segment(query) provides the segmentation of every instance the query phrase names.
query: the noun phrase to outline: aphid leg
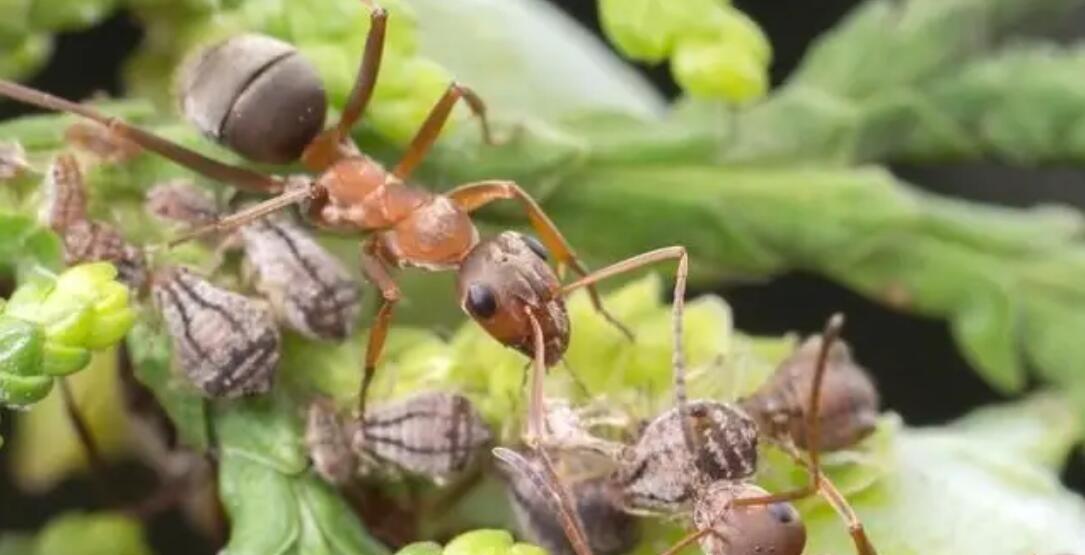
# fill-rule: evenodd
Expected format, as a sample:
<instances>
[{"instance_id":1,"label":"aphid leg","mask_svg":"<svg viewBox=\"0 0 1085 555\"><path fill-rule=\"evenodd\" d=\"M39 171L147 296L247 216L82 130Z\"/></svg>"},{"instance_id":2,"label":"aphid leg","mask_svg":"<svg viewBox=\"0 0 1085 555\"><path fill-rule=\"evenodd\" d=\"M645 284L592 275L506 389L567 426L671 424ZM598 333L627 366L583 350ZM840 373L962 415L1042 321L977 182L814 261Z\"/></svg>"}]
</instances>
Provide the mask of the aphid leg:
<instances>
[{"instance_id":1,"label":"aphid leg","mask_svg":"<svg viewBox=\"0 0 1085 555\"><path fill-rule=\"evenodd\" d=\"M471 212L494 201L514 199L520 202L528 216L531 225L547 248L552 254L559 269L566 265L579 275L586 277L590 274L576 255L571 246L554 223L533 198L513 181L494 180L470 183L459 186L446 194L457 206L467 212ZM588 288L589 296L596 311L628 338L632 340L633 336L632 332L604 308L599 294L592 282L584 283Z\"/></svg>"},{"instance_id":2,"label":"aphid leg","mask_svg":"<svg viewBox=\"0 0 1085 555\"><path fill-rule=\"evenodd\" d=\"M702 445L694 431L694 421L688 410L688 398L685 379L685 366L684 345L682 340L684 304L688 269L688 253L683 246L671 246L640 254L598 270L564 287L562 293L567 294L580 287L591 286L596 282L637 269L644 266L666 260L678 259L673 293L672 316L672 329L673 343L672 360L673 382L676 406L680 414L684 438L687 448L692 453L700 454Z\"/></svg>"},{"instance_id":3,"label":"aphid leg","mask_svg":"<svg viewBox=\"0 0 1085 555\"><path fill-rule=\"evenodd\" d=\"M475 92L466 86L453 82L434 106L409 145L403 157L392 172L398 179L405 180L416 169L435 141L448 118L455 103L462 98L479 121L484 142L491 145L496 144L491 132L484 102Z\"/></svg>"},{"instance_id":4,"label":"aphid leg","mask_svg":"<svg viewBox=\"0 0 1085 555\"><path fill-rule=\"evenodd\" d=\"M44 109L75 114L106 126L116 136L130 141L210 179L223 182L244 189L260 192L279 192L284 184L279 180L267 175L217 161L164 138L88 107L6 80L0 80L0 95Z\"/></svg>"},{"instance_id":5,"label":"aphid leg","mask_svg":"<svg viewBox=\"0 0 1085 555\"><path fill-rule=\"evenodd\" d=\"M57 378L67 416L81 445L95 479L94 486L101 499L110 500L111 496L107 494L106 486L108 476L105 463L97 443L76 402L72 391L65 377Z\"/></svg>"},{"instance_id":6,"label":"aphid leg","mask_svg":"<svg viewBox=\"0 0 1085 555\"><path fill-rule=\"evenodd\" d=\"M561 516L560 521L574 551L578 555L593 555L576 512L566 505L567 496L563 495L564 487L549 470L547 463L543 463L544 468L547 468L548 472L540 472L532 466L521 454L506 448L498 447L493 449L493 454L528 479L545 500L549 501L550 509ZM543 454L541 449L536 451Z\"/></svg>"},{"instance_id":7,"label":"aphid leg","mask_svg":"<svg viewBox=\"0 0 1085 555\"><path fill-rule=\"evenodd\" d=\"M308 145L302 155L302 159L307 167L315 171L323 171L342 156L341 144L347 137L351 129L361 116L370 101L376 82L380 67L385 40L388 12L370 0L362 0L370 9L370 24L361 61L354 84L337 124L319 135Z\"/></svg>"},{"instance_id":8,"label":"aphid leg","mask_svg":"<svg viewBox=\"0 0 1085 555\"><path fill-rule=\"evenodd\" d=\"M305 187L286 191L279 195L217 220L212 223L195 228L179 235L167 243L170 248L183 243L209 234L227 232L247 224L253 221L278 211L286 207L300 202L307 197L314 194L312 187Z\"/></svg>"},{"instance_id":9,"label":"aphid leg","mask_svg":"<svg viewBox=\"0 0 1085 555\"><path fill-rule=\"evenodd\" d=\"M365 358L364 373L359 393L358 404L359 415L364 419L366 398L387 334L390 325L395 304L400 300L401 292L382 261L374 254L375 246L372 240L367 240L363 247L361 257L363 274L380 290L383 300L374 322L370 328Z\"/></svg>"}]
</instances>

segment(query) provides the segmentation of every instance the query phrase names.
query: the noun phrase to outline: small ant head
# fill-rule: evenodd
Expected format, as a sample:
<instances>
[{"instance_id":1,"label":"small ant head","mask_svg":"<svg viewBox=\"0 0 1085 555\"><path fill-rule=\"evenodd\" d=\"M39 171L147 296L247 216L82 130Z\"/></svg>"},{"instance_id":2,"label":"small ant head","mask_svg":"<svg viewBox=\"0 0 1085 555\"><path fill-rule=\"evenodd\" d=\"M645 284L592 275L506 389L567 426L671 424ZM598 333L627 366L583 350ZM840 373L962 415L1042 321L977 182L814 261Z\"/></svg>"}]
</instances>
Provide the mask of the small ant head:
<instances>
[{"instance_id":1,"label":"small ant head","mask_svg":"<svg viewBox=\"0 0 1085 555\"><path fill-rule=\"evenodd\" d=\"M533 330L528 312L534 317L542 328L544 340L544 358L548 366L557 362L565 352L569 337L569 322L558 279L547 263L545 249L534 238L515 232L507 231L493 238L479 243L463 261L457 279L461 307L492 336L503 344L513 347L529 356L533 356L535 351Z\"/></svg>"},{"instance_id":2,"label":"small ant head","mask_svg":"<svg viewBox=\"0 0 1085 555\"><path fill-rule=\"evenodd\" d=\"M698 530L713 529L700 539L701 549L708 555L801 555L807 539L805 527L796 509L789 503L736 506L732 505L733 499L766 496L768 492L752 484L738 484L722 481L710 484L698 499L693 514L694 524Z\"/></svg>"},{"instance_id":3,"label":"small ant head","mask_svg":"<svg viewBox=\"0 0 1085 555\"><path fill-rule=\"evenodd\" d=\"M852 357L849 347L841 340L837 340L829 347L818 408L819 428L818 449L829 451L850 447L875 430L879 408L879 395L869 375ZM808 448L807 432L804 417L808 411L817 361L822 345L822 336L816 335L809 338L788 358L782 362L774 374L758 393L743 402L743 406L753 415L766 434L779 438L788 438L801 448Z\"/></svg>"},{"instance_id":4,"label":"small ant head","mask_svg":"<svg viewBox=\"0 0 1085 555\"><path fill-rule=\"evenodd\" d=\"M623 456L618 473L618 481L622 486L626 503L630 508L650 511L673 512L684 509L698 494L699 489L712 482L741 480L752 475L756 469L758 433L755 422L741 410L729 405L710 401L692 401L687 405L695 436L700 444L700 453L694 453L685 442L679 409L673 408L660 415L647 426L637 441Z\"/></svg>"},{"instance_id":5,"label":"small ant head","mask_svg":"<svg viewBox=\"0 0 1085 555\"><path fill-rule=\"evenodd\" d=\"M323 128L326 114L326 98L322 81L313 67L292 45L263 35L245 34L228 39L205 50L184 70L181 82L181 101L185 116L204 133L252 161L281 164L296 161L306 147Z\"/></svg>"}]
</instances>

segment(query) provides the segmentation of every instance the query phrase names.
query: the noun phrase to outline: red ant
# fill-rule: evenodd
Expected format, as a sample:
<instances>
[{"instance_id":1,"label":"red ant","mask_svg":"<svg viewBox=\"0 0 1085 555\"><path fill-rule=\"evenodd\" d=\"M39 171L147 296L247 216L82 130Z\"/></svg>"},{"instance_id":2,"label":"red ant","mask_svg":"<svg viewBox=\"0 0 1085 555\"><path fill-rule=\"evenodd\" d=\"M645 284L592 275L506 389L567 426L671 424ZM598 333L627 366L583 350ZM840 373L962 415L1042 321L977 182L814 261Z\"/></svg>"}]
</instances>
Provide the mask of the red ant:
<instances>
[{"instance_id":1,"label":"red ant","mask_svg":"<svg viewBox=\"0 0 1085 555\"><path fill-rule=\"evenodd\" d=\"M659 260L680 258L675 309L680 310L687 264L685 249L676 246L645 253L590 275L564 237L536 201L511 180L493 180L464 184L442 195L405 183L432 146L456 102L462 98L480 120L484 142L493 143L482 100L468 88L453 82L440 98L391 172L356 148L347 136L371 98L383 50L387 12L365 0L371 11L371 24L358 74L338 124L322 131L326 103L321 82L312 68L290 45L265 36L241 35L208 50L188 71L183 87L185 112L202 130L253 161L282 163L299 160L316 176L276 177L209 158L154 134L84 106L8 81L0 80L0 95L42 108L73 113L106 126L110 132L204 176L245 190L279 195L182 236L171 245L208 233L227 231L296 203L321 227L369 233L361 247L362 271L380 290L383 300L369 335L358 408L362 414L367 393L401 292L389 270L413 265L430 271L457 270L460 306L499 341L541 361L546 368L560 360L568 343L569 327L563 296L573 289L586 286L595 309L629 338L633 335L604 309L593 283ZM519 200L541 241L509 231L482 242L469 214L494 200ZM547 261L549 250L559 268L567 266L584 278L563 288ZM544 428L532 426L531 437L541 437Z\"/></svg>"}]
</instances>

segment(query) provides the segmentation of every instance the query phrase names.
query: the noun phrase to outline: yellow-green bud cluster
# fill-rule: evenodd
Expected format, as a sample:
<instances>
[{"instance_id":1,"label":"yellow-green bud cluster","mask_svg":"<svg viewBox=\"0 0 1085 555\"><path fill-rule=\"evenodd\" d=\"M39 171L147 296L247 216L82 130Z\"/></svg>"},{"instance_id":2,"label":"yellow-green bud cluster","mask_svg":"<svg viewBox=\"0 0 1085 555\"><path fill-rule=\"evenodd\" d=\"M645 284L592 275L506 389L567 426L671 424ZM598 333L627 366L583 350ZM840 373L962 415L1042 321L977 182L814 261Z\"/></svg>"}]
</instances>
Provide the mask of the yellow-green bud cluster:
<instances>
[{"instance_id":1,"label":"yellow-green bud cluster","mask_svg":"<svg viewBox=\"0 0 1085 555\"><path fill-rule=\"evenodd\" d=\"M116 269L109 263L92 263L74 267L55 277L39 275L22 284L0 311L0 405L22 406L42 399L51 389L53 377L68 375L89 364L91 352L111 346L125 335L133 323L134 313L130 306L128 289L116 280Z\"/></svg>"},{"instance_id":2,"label":"yellow-green bud cluster","mask_svg":"<svg viewBox=\"0 0 1085 555\"><path fill-rule=\"evenodd\" d=\"M768 89L768 66L771 60L771 47L762 30L754 21L724 0L599 0L599 10L603 30L614 45L626 56L643 62L657 63L670 59L672 76L685 92L697 97L718 98L736 104L743 104L762 97Z\"/></svg>"},{"instance_id":3,"label":"yellow-green bud cluster","mask_svg":"<svg viewBox=\"0 0 1085 555\"><path fill-rule=\"evenodd\" d=\"M444 548L434 542L422 542L408 545L399 551L396 555L545 555L546 551L539 547L524 543L515 543L511 534L505 530L483 529L461 534L449 542Z\"/></svg>"}]
</instances>

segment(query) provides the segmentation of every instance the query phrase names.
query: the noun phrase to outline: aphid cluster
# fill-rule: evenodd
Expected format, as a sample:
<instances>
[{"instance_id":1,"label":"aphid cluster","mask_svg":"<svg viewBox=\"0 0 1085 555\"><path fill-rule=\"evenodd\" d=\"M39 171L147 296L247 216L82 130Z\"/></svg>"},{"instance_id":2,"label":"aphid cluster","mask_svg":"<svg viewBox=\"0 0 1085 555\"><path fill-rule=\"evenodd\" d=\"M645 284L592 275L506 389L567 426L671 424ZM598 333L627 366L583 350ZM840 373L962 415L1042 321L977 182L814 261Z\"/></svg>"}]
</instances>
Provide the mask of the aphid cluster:
<instances>
[{"instance_id":1,"label":"aphid cluster","mask_svg":"<svg viewBox=\"0 0 1085 555\"><path fill-rule=\"evenodd\" d=\"M342 340L354 332L360 310L360 289L341 262L327 251L307 232L285 215L273 214L241 226L235 236L224 239L220 245L220 254L233 247L240 247L246 263L244 270L256 291L270 303L278 320L291 329L313 340ZM176 181L156 186L149 191L146 206L150 212L165 219L191 224L199 224L215 220L219 215L213 198L200 188L186 182Z\"/></svg>"},{"instance_id":2,"label":"aphid cluster","mask_svg":"<svg viewBox=\"0 0 1085 555\"><path fill-rule=\"evenodd\" d=\"M521 526L530 534L544 537L539 542L558 546L557 551L584 555L598 551L598 515L582 510L577 483L563 484L561 473L536 462L548 452L591 452L609 459L616 469L609 475L607 488L619 493L610 499L609 509L641 514L688 515L696 531L682 543L697 541L708 554L802 553L806 534L796 511L787 501L819 492L846 520L860 555L875 553L853 512L818 467L816 452L820 447L817 422L840 427L838 432L830 432L830 449L848 448L871 432L877 408L877 394L863 371L852 362L846 348L834 348L840 320L832 320L824 337L811 338L780 366L772 379L743 406L704 400L685 401L679 392L677 406L654 418L631 444L618 444L593 436L585 430L554 435L558 442L538 450L534 459L502 448L494 453L512 468L509 488L517 499L532 499L532 510L521 511ZM757 469L757 444L762 435L790 446L796 443L809 450L810 484L799 490L773 496L750 482ZM747 405L759 410L757 419L767 423L762 431L743 407ZM818 402L823 387L829 400L844 399L823 405ZM576 430L577 425L564 422L551 428ZM528 483L536 490L534 499L522 493ZM553 534L559 523L569 541ZM794 422L805 423L804 429L790 426ZM685 380L678 375L675 382L681 387ZM569 503L562 499L563 494L575 501Z\"/></svg>"},{"instance_id":3,"label":"aphid cluster","mask_svg":"<svg viewBox=\"0 0 1085 555\"><path fill-rule=\"evenodd\" d=\"M306 440L316 471L331 483L344 484L356 478L374 477L397 478L407 475L425 477L440 485L462 474L474 464L483 448L492 441L492 434L473 404L463 395L440 392L428 392L373 408L364 419L339 415L328 400L318 399L310 405L307 417Z\"/></svg>"}]
</instances>

